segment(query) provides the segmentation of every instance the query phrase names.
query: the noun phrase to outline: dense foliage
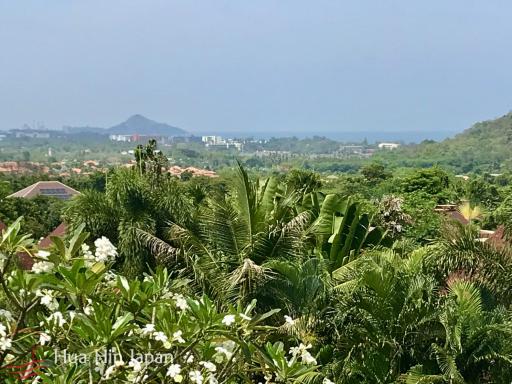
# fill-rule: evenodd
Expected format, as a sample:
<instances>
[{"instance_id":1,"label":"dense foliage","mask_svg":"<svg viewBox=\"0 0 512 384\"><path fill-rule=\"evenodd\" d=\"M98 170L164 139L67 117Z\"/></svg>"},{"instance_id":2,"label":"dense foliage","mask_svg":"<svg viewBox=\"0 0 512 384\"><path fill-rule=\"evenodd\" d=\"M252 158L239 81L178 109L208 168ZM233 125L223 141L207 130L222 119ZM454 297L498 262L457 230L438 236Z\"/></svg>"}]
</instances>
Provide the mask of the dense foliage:
<instances>
[{"instance_id":1,"label":"dense foliage","mask_svg":"<svg viewBox=\"0 0 512 384\"><path fill-rule=\"evenodd\" d=\"M326 178L307 169L265 176L247 169L240 162L220 180L178 179L162 171L165 160L152 144L137 149L135 167L110 169L102 189L92 182L77 197L57 208L71 228L65 240L55 238L51 249L38 250L21 221L11 219L0 244L1 262L0 362L5 382L16 382L13 367L26 362L31 353L48 364L37 371L44 382L251 383L507 383L512 381L512 314L511 310L512 252L508 238L511 226L510 177L486 175L462 179L439 167L390 171L383 163L372 163L356 174ZM90 357L106 349L121 359L100 366ZM135 360L129 351L169 356L166 362ZM66 349L85 358L85 362L61 362L57 351ZM434 210L438 205L456 207L460 223ZM37 262L26 272L19 263L19 253L30 254ZM498 229L494 238L481 239L483 228ZM32 199L33 211L43 203Z\"/></svg>"}]
</instances>

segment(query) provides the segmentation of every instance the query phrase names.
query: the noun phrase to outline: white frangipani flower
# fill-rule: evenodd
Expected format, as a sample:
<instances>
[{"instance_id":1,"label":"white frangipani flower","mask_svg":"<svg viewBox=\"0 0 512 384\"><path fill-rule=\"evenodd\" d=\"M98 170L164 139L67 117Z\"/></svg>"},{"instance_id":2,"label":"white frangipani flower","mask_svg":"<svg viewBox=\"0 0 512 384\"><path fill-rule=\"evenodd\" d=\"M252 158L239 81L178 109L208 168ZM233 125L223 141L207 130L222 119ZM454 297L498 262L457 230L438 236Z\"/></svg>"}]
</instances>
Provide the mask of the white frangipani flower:
<instances>
[{"instance_id":1,"label":"white frangipani flower","mask_svg":"<svg viewBox=\"0 0 512 384\"><path fill-rule=\"evenodd\" d=\"M5 319L9 322L15 321L14 320L14 318L11 312L7 310L3 309L0 309L0 318L4 318ZM21 292L23 290L20 290L20 294Z\"/></svg>"},{"instance_id":2,"label":"white frangipani flower","mask_svg":"<svg viewBox=\"0 0 512 384\"><path fill-rule=\"evenodd\" d=\"M134 372L140 372L142 369L142 365L140 361L137 359L133 358L129 361L128 366L132 368Z\"/></svg>"},{"instance_id":3,"label":"white frangipani flower","mask_svg":"<svg viewBox=\"0 0 512 384\"><path fill-rule=\"evenodd\" d=\"M4 325L0 323L0 336L4 337L8 334L6 332L7 330L7 329Z\"/></svg>"},{"instance_id":4,"label":"white frangipani flower","mask_svg":"<svg viewBox=\"0 0 512 384\"><path fill-rule=\"evenodd\" d=\"M12 344L12 340L10 338L2 337L0 339L0 350L4 351L10 348L11 348Z\"/></svg>"},{"instance_id":5,"label":"white frangipani flower","mask_svg":"<svg viewBox=\"0 0 512 384\"><path fill-rule=\"evenodd\" d=\"M174 298L176 305L179 309L183 311L188 309L189 307L187 302L183 295L179 294L178 294L174 296Z\"/></svg>"},{"instance_id":6,"label":"white frangipani flower","mask_svg":"<svg viewBox=\"0 0 512 384\"><path fill-rule=\"evenodd\" d=\"M87 304L83 309L84 314L88 316L92 315L94 312L94 307L92 305L92 299L87 299Z\"/></svg>"},{"instance_id":7,"label":"white frangipani flower","mask_svg":"<svg viewBox=\"0 0 512 384\"><path fill-rule=\"evenodd\" d=\"M192 383L201 384L203 383L203 377L200 371L196 370L189 372L189 376L190 380Z\"/></svg>"},{"instance_id":8,"label":"white frangipani flower","mask_svg":"<svg viewBox=\"0 0 512 384\"><path fill-rule=\"evenodd\" d=\"M168 368L166 375L166 376L170 377L174 379L181 373L181 366L178 364L171 364Z\"/></svg>"},{"instance_id":9,"label":"white frangipani flower","mask_svg":"<svg viewBox=\"0 0 512 384\"><path fill-rule=\"evenodd\" d=\"M53 292L47 289L39 290L39 289L35 292L36 296L41 297L40 302L40 304L45 306L52 311L54 311L58 309L58 304L57 300L53 297Z\"/></svg>"},{"instance_id":10,"label":"white frangipani flower","mask_svg":"<svg viewBox=\"0 0 512 384\"><path fill-rule=\"evenodd\" d=\"M103 236L95 240L94 244L96 248L95 255L96 261L101 262L109 262L114 260L117 255L117 251L115 246L111 243L109 239Z\"/></svg>"},{"instance_id":11,"label":"white frangipani flower","mask_svg":"<svg viewBox=\"0 0 512 384\"><path fill-rule=\"evenodd\" d=\"M308 349L312 348L312 344L305 345L302 343L297 347L291 347L289 353L294 357L300 356L302 360L303 363L308 364L316 364L317 362L315 358L308 352Z\"/></svg>"},{"instance_id":12,"label":"white frangipani flower","mask_svg":"<svg viewBox=\"0 0 512 384\"><path fill-rule=\"evenodd\" d=\"M50 252L42 250L39 250L36 255L37 257L42 259L47 260L50 255Z\"/></svg>"},{"instance_id":13,"label":"white frangipani flower","mask_svg":"<svg viewBox=\"0 0 512 384\"><path fill-rule=\"evenodd\" d=\"M155 325L151 323L147 323L149 324L146 324L142 330L141 330L143 334L148 335L149 335L155 332Z\"/></svg>"},{"instance_id":14,"label":"white frangipani flower","mask_svg":"<svg viewBox=\"0 0 512 384\"><path fill-rule=\"evenodd\" d=\"M216 365L214 363L207 361L200 361L199 364L201 365L210 372L216 372Z\"/></svg>"},{"instance_id":15,"label":"white frangipani flower","mask_svg":"<svg viewBox=\"0 0 512 384\"><path fill-rule=\"evenodd\" d=\"M54 267L54 263L46 261L41 261L33 264L32 268L32 272L38 274L50 272L52 271Z\"/></svg>"},{"instance_id":16,"label":"white frangipani flower","mask_svg":"<svg viewBox=\"0 0 512 384\"><path fill-rule=\"evenodd\" d=\"M46 344L51 341L51 336L43 332L39 336L39 344L44 346Z\"/></svg>"},{"instance_id":17,"label":"white frangipani flower","mask_svg":"<svg viewBox=\"0 0 512 384\"><path fill-rule=\"evenodd\" d=\"M222 323L225 324L227 326L228 326L232 325L235 321L235 315L227 315L223 317Z\"/></svg>"},{"instance_id":18,"label":"white frangipani flower","mask_svg":"<svg viewBox=\"0 0 512 384\"><path fill-rule=\"evenodd\" d=\"M163 342L164 343L168 341L168 338L163 332L159 331L160 332L155 332L153 336L154 338L154 340Z\"/></svg>"},{"instance_id":19,"label":"white frangipani flower","mask_svg":"<svg viewBox=\"0 0 512 384\"><path fill-rule=\"evenodd\" d=\"M190 363L194 362L194 356L191 352L187 352L184 356L186 363Z\"/></svg>"},{"instance_id":20,"label":"white frangipani flower","mask_svg":"<svg viewBox=\"0 0 512 384\"><path fill-rule=\"evenodd\" d=\"M285 322L285 323L290 325L294 325L295 321L293 318L287 315L284 316Z\"/></svg>"},{"instance_id":21,"label":"white frangipani flower","mask_svg":"<svg viewBox=\"0 0 512 384\"><path fill-rule=\"evenodd\" d=\"M49 322L54 322L57 326L62 327L63 327L63 325L67 323L66 319L65 319L60 311L57 311L53 313L47 318L48 323Z\"/></svg>"},{"instance_id":22,"label":"white frangipani flower","mask_svg":"<svg viewBox=\"0 0 512 384\"><path fill-rule=\"evenodd\" d=\"M173 333L173 341L177 341L179 343L185 343L185 341L182 336L182 332L183 331L179 330Z\"/></svg>"}]
</instances>

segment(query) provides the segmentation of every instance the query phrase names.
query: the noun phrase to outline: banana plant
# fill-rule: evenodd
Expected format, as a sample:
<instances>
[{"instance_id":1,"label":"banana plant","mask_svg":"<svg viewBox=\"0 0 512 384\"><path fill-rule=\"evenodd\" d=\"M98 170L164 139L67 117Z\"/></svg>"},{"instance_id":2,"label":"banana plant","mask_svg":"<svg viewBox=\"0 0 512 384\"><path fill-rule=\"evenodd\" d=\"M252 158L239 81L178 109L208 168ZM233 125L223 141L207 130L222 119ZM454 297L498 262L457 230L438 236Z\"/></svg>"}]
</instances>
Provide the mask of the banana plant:
<instances>
[{"instance_id":1,"label":"banana plant","mask_svg":"<svg viewBox=\"0 0 512 384\"><path fill-rule=\"evenodd\" d=\"M386 236L386 232L379 228L371 226L371 217L366 213L362 213L360 207L357 203L336 194L327 194L320 207L320 211L317 219L312 226L312 231L316 238L316 242L317 250L323 255L327 255L330 262L330 270L331 272L357 258L363 249L371 246L382 245L390 245Z\"/></svg>"}]
</instances>

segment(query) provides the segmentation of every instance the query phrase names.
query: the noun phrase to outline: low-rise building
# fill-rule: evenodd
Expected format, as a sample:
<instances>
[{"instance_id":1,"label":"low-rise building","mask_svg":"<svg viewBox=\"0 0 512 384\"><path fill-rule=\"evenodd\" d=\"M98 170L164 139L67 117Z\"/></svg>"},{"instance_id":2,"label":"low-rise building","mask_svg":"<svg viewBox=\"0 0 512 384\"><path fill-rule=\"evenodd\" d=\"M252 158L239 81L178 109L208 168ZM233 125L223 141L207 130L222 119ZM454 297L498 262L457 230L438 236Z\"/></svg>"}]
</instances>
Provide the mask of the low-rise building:
<instances>
[{"instance_id":1,"label":"low-rise building","mask_svg":"<svg viewBox=\"0 0 512 384\"><path fill-rule=\"evenodd\" d=\"M76 190L58 181L40 181L27 187L8 196L8 197L27 198L33 198L40 195L45 196L49 196L54 197L65 200L70 199L71 197L80 193Z\"/></svg>"},{"instance_id":2,"label":"low-rise building","mask_svg":"<svg viewBox=\"0 0 512 384\"><path fill-rule=\"evenodd\" d=\"M379 149L383 149L392 150L397 148L401 145L397 143L393 143L381 142L383 143L379 143L378 146Z\"/></svg>"}]
</instances>

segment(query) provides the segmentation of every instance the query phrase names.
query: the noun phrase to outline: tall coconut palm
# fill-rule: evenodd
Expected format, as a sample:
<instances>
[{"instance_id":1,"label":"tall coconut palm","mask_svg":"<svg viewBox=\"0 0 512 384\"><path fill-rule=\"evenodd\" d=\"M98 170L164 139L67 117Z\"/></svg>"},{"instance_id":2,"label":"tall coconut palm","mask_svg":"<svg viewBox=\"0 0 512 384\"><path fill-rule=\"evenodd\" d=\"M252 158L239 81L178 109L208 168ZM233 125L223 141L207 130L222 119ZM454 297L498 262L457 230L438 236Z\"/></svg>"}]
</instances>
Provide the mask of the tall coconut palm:
<instances>
[{"instance_id":1,"label":"tall coconut palm","mask_svg":"<svg viewBox=\"0 0 512 384\"><path fill-rule=\"evenodd\" d=\"M259 284L269 277L270 270L263 264L269 259L296 259L302 257L303 251L302 235L311 221L309 211L298 212L297 207L298 197L293 191L289 191L273 177L262 182L250 179L243 167L239 164L228 195L209 197L205 206L201 208L194 222L187 226L176 222L169 222L169 229L164 238L160 239L141 232L141 238L154 246L154 252L168 252L172 248L177 249L182 261L193 271L196 281L201 283L201 288L215 295L230 299L241 297L248 299ZM160 240L165 240L170 248L164 248Z\"/></svg>"}]
</instances>

